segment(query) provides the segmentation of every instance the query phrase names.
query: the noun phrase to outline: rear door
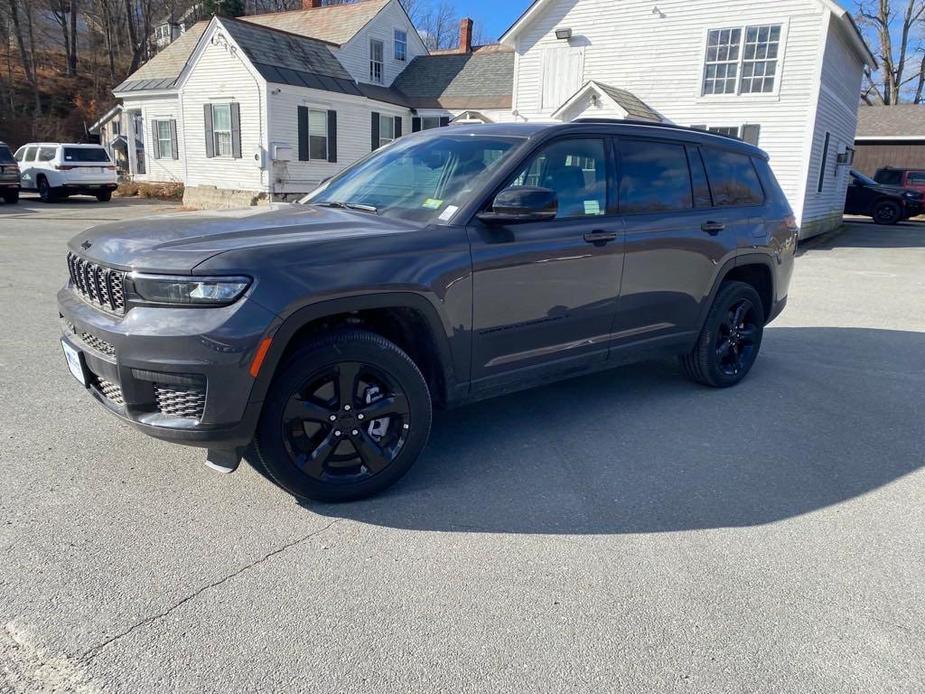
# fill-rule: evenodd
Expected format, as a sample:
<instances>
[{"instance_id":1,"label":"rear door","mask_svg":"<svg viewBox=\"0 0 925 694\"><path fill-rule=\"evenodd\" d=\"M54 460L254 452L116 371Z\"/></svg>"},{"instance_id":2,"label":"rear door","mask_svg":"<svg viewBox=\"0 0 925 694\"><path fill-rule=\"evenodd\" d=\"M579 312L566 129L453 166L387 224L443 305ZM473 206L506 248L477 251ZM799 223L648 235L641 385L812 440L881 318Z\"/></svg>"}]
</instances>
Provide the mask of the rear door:
<instances>
[{"instance_id":1,"label":"rear door","mask_svg":"<svg viewBox=\"0 0 925 694\"><path fill-rule=\"evenodd\" d=\"M620 210L625 224L625 261L621 295L613 329L614 356L618 358L621 350L644 342L654 347L688 339L699 330L699 316L712 288L719 266L734 256L739 240L741 215L732 210L714 207L699 148L679 141L620 137L617 142L617 172Z\"/></svg>"},{"instance_id":2,"label":"rear door","mask_svg":"<svg viewBox=\"0 0 925 694\"><path fill-rule=\"evenodd\" d=\"M616 307L623 265L623 228L609 192L611 152L606 135L566 136L542 145L528 157L516 175L505 186L524 185L551 188L558 194L558 215L554 220L487 227L476 218L469 226L473 264L473 391L497 386L499 382L530 380L533 373L578 372L606 360L609 333Z\"/></svg>"}]
</instances>

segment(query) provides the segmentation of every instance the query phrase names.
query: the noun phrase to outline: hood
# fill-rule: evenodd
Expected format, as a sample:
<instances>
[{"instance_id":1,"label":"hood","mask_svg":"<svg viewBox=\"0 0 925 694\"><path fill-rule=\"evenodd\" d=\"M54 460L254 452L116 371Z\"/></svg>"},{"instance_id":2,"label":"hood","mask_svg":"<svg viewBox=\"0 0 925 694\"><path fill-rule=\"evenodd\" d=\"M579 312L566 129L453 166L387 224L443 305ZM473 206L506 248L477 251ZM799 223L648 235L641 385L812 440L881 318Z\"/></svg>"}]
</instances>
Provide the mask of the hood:
<instances>
[{"instance_id":1,"label":"hood","mask_svg":"<svg viewBox=\"0 0 925 694\"><path fill-rule=\"evenodd\" d=\"M69 249L79 255L104 265L122 270L186 274L209 258L226 251L268 245L323 241L349 237L359 237L412 229L408 223L363 212L296 204L273 204L268 206L231 210L174 213L101 225L90 229L70 239Z\"/></svg>"},{"instance_id":2,"label":"hood","mask_svg":"<svg viewBox=\"0 0 925 694\"><path fill-rule=\"evenodd\" d=\"M896 196L901 196L906 193L912 193L917 197L922 196L922 191L911 188L893 185L879 183L875 186L869 186L872 188L876 188L878 191Z\"/></svg>"}]
</instances>

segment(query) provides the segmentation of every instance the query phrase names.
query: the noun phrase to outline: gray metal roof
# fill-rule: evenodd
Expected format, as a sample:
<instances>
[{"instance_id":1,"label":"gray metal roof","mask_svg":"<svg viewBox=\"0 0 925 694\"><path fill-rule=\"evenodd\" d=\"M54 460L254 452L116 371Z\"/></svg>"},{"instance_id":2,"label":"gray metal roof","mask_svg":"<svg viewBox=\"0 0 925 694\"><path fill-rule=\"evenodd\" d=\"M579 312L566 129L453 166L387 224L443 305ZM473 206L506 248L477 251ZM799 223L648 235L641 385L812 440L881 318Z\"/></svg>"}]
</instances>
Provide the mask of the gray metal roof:
<instances>
[{"instance_id":1,"label":"gray metal roof","mask_svg":"<svg viewBox=\"0 0 925 694\"><path fill-rule=\"evenodd\" d=\"M222 24L261 75L269 82L355 95L363 95L354 80L332 53L327 44L319 40L297 35L271 28L237 20L221 19Z\"/></svg>"},{"instance_id":2,"label":"gray metal roof","mask_svg":"<svg viewBox=\"0 0 925 694\"><path fill-rule=\"evenodd\" d=\"M879 138L897 137L902 138L918 137L925 140L925 105L917 104L903 104L888 106L860 106L858 115L857 139L874 137Z\"/></svg>"},{"instance_id":3,"label":"gray metal roof","mask_svg":"<svg viewBox=\"0 0 925 694\"><path fill-rule=\"evenodd\" d=\"M417 108L454 108L465 109L496 108L510 108L512 99L514 60L513 52L492 47L483 47L471 53L417 56L394 82L393 86L406 96L410 106Z\"/></svg>"},{"instance_id":4,"label":"gray metal roof","mask_svg":"<svg viewBox=\"0 0 925 694\"><path fill-rule=\"evenodd\" d=\"M595 84L626 111L630 119L644 120L656 122L662 122L662 117L653 109L631 92L595 81Z\"/></svg>"},{"instance_id":5,"label":"gray metal roof","mask_svg":"<svg viewBox=\"0 0 925 694\"><path fill-rule=\"evenodd\" d=\"M143 65L120 84L114 88L113 92L156 90L172 88L188 61L200 38L208 25L208 21L202 21L192 26L178 38Z\"/></svg>"}]
</instances>

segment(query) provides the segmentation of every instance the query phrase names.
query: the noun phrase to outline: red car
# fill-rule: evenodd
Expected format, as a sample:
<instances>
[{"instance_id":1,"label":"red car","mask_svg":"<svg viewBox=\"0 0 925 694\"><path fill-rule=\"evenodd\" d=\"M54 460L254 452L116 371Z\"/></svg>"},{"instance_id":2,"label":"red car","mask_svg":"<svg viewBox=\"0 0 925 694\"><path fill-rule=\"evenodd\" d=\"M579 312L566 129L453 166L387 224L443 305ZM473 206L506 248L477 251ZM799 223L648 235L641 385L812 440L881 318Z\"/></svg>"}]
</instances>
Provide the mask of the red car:
<instances>
[{"instance_id":1,"label":"red car","mask_svg":"<svg viewBox=\"0 0 925 694\"><path fill-rule=\"evenodd\" d=\"M878 169L874 177L875 181L882 184L912 189L925 193L925 168L919 169L909 169L889 167Z\"/></svg>"}]
</instances>

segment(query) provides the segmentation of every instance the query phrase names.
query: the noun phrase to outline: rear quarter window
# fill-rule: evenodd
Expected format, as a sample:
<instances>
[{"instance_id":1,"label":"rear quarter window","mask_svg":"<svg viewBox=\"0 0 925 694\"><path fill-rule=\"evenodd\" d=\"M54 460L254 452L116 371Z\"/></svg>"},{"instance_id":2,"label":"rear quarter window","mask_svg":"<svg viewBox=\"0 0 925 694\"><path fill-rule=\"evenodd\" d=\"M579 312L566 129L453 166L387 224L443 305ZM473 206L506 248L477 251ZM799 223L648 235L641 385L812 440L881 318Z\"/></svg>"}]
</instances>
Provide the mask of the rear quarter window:
<instances>
[{"instance_id":1,"label":"rear quarter window","mask_svg":"<svg viewBox=\"0 0 925 694\"><path fill-rule=\"evenodd\" d=\"M752 159L747 155L711 147L705 147L701 150L712 194L714 206L723 207L758 205L764 203L765 195Z\"/></svg>"},{"instance_id":2,"label":"rear quarter window","mask_svg":"<svg viewBox=\"0 0 925 694\"><path fill-rule=\"evenodd\" d=\"M63 147L63 160L69 162L110 162L108 155L104 149L100 148L68 147Z\"/></svg>"}]
</instances>

